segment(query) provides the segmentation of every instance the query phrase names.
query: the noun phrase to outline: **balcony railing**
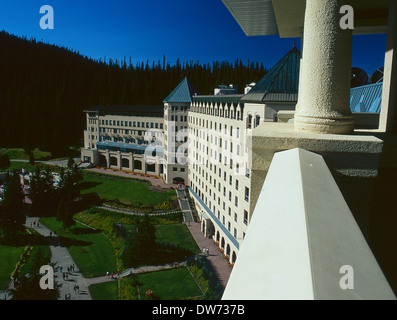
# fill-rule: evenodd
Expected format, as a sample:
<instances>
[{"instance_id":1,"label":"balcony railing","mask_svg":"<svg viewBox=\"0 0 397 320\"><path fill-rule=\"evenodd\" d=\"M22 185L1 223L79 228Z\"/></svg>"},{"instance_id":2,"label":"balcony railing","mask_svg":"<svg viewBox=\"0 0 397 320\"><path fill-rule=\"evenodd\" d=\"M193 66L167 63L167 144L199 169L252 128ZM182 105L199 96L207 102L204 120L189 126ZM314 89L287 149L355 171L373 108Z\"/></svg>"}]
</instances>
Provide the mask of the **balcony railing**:
<instances>
[{"instance_id":1,"label":"balcony railing","mask_svg":"<svg viewBox=\"0 0 397 320\"><path fill-rule=\"evenodd\" d=\"M292 299L296 300L331 299L392 299L396 298L355 220L322 156L302 149L293 149L275 154L261 191L246 234L223 296L224 300Z\"/></svg>"}]
</instances>

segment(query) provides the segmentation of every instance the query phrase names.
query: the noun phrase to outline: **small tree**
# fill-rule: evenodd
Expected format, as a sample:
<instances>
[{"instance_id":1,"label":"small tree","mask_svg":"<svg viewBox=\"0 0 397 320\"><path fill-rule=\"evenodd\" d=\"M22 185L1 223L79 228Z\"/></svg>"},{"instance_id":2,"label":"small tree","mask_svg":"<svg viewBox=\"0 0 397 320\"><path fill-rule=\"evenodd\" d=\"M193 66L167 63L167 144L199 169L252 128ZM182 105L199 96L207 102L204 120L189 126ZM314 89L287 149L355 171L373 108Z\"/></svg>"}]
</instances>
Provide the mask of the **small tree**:
<instances>
[{"instance_id":1,"label":"small tree","mask_svg":"<svg viewBox=\"0 0 397 320\"><path fill-rule=\"evenodd\" d=\"M5 154L6 155L1 155L0 158L0 169L5 169L9 167L10 167L10 163L9 156Z\"/></svg>"},{"instance_id":2,"label":"small tree","mask_svg":"<svg viewBox=\"0 0 397 320\"><path fill-rule=\"evenodd\" d=\"M29 151L29 162L32 166L33 165L35 164L35 160L34 156L33 151Z\"/></svg>"},{"instance_id":3,"label":"small tree","mask_svg":"<svg viewBox=\"0 0 397 320\"><path fill-rule=\"evenodd\" d=\"M155 228L151 225L149 217L147 213L146 213L142 221L138 222L136 226L134 231L130 233L126 240L126 245L123 251L122 255L122 259L125 265L135 267L146 263L156 252L156 245Z\"/></svg>"},{"instance_id":4,"label":"small tree","mask_svg":"<svg viewBox=\"0 0 397 320\"><path fill-rule=\"evenodd\" d=\"M0 226L3 230L6 236L11 236L16 234L16 233L24 231L24 226L26 219L24 209L24 196L22 192L22 187L21 187L19 174L14 173L7 178L6 186L3 200L0 207Z\"/></svg>"},{"instance_id":5,"label":"small tree","mask_svg":"<svg viewBox=\"0 0 397 320\"><path fill-rule=\"evenodd\" d=\"M68 157L67 163L67 167L70 168L72 168L74 164L74 161L72 157Z\"/></svg>"}]
</instances>

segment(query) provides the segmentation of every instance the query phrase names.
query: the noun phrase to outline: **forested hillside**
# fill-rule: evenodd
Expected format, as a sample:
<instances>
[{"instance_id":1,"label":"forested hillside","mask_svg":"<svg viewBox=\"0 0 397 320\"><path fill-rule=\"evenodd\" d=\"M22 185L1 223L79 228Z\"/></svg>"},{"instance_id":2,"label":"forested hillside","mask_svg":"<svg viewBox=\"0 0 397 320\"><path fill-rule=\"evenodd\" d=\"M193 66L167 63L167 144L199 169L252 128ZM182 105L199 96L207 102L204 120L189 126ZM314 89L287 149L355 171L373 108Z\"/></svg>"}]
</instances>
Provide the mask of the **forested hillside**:
<instances>
[{"instance_id":1,"label":"forested hillside","mask_svg":"<svg viewBox=\"0 0 397 320\"><path fill-rule=\"evenodd\" d=\"M37 147L43 150L50 151L55 155L61 153L66 146L78 144L83 134L85 119L82 110L97 105L161 105L163 101L182 79L186 76L202 94L212 94L214 88L220 84L237 84L241 93L246 84L259 81L266 72L264 66L254 62L244 63L238 59L233 63L216 61L210 65L192 61L182 62L178 60L176 64L172 65L164 59L160 61L145 61L133 65L128 57L120 61L97 61L83 56L72 50L38 42L34 39L22 39L1 31L0 36L0 147L22 147L28 150Z\"/></svg>"}]
</instances>

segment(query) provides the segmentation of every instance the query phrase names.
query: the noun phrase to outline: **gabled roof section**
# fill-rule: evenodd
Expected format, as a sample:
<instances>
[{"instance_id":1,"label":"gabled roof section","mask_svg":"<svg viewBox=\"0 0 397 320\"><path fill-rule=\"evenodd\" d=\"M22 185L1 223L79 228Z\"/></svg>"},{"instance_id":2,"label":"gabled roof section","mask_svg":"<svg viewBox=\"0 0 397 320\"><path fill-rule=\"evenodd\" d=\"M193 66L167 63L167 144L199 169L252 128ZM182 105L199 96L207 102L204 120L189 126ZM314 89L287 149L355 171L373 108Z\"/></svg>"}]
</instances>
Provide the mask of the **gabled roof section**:
<instances>
[{"instance_id":1,"label":"gabled roof section","mask_svg":"<svg viewBox=\"0 0 397 320\"><path fill-rule=\"evenodd\" d=\"M182 80L182 81L173 91L163 102L166 103L172 103L176 102L183 103L190 103L192 100L192 96L199 94L200 94L198 90L190 83L186 77Z\"/></svg>"},{"instance_id":2,"label":"gabled roof section","mask_svg":"<svg viewBox=\"0 0 397 320\"><path fill-rule=\"evenodd\" d=\"M300 62L301 54L294 44L293 48L251 89L242 99L242 101L260 102L275 101L297 101L299 80Z\"/></svg>"}]
</instances>

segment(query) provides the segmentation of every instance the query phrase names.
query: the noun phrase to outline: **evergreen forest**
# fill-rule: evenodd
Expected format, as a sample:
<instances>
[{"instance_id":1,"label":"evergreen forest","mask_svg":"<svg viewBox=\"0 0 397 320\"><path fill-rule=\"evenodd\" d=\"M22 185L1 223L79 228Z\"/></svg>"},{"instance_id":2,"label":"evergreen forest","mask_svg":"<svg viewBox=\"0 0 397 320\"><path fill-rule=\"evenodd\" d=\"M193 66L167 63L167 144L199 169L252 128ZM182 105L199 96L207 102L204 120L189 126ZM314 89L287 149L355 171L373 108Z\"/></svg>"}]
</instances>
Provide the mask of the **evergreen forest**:
<instances>
[{"instance_id":1,"label":"evergreen forest","mask_svg":"<svg viewBox=\"0 0 397 320\"><path fill-rule=\"evenodd\" d=\"M185 76L203 94L212 94L215 87L222 84L237 84L241 94L247 83L258 82L268 71L263 65L253 61L243 62L237 58L235 62L215 61L211 64L203 64L199 62L178 60L172 65L164 58L160 61L145 61L133 63L128 56L120 61L105 58L97 60L82 55L71 49L11 35L3 30L0 34L0 147L21 147L28 151L37 148L50 152L54 155L60 155L70 146L77 146L81 143L85 126L85 118L83 110L98 105L162 105L164 100Z\"/></svg>"}]
</instances>

